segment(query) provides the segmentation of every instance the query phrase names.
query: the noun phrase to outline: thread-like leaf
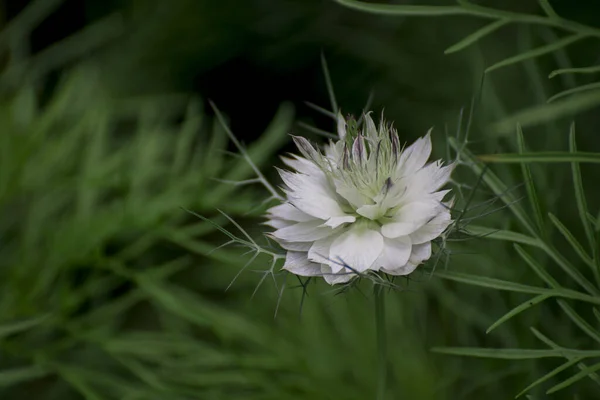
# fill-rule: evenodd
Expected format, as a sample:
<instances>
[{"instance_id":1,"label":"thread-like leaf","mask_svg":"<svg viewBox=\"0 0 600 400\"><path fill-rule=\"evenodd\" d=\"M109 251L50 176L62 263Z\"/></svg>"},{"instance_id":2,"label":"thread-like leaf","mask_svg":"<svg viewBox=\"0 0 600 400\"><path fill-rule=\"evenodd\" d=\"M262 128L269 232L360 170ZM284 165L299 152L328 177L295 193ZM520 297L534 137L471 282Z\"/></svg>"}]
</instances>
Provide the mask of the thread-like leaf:
<instances>
[{"instance_id":1,"label":"thread-like leaf","mask_svg":"<svg viewBox=\"0 0 600 400\"><path fill-rule=\"evenodd\" d=\"M566 100L535 106L516 113L497 122L491 125L491 129L498 133L506 133L511 131L517 122L524 127L530 126L568 116L596 107L600 104L600 92L596 91L590 92L585 92L572 98Z\"/></svg>"},{"instance_id":2,"label":"thread-like leaf","mask_svg":"<svg viewBox=\"0 0 600 400\"><path fill-rule=\"evenodd\" d=\"M518 398L535 387L543 383L549 379L555 376L561 372L575 365L584 359L581 357L576 357L567 361L535 381L529 385L516 395L516 398Z\"/></svg>"},{"instance_id":3,"label":"thread-like leaf","mask_svg":"<svg viewBox=\"0 0 600 400\"><path fill-rule=\"evenodd\" d=\"M578 33L564 38L553 43L536 48L506 59L499 62L489 67L484 72L488 73L503 67L509 66L526 60L548 54L589 36L586 34Z\"/></svg>"},{"instance_id":4,"label":"thread-like leaf","mask_svg":"<svg viewBox=\"0 0 600 400\"><path fill-rule=\"evenodd\" d=\"M32 366L28 367L4 370L0 371L0 387L8 387L13 385L40 378L47 375L49 372L48 370L39 366Z\"/></svg>"},{"instance_id":5,"label":"thread-like leaf","mask_svg":"<svg viewBox=\"0 0 600 400\"><path fill-rule=\"evenodd\" d=\"M471 45L480 40L486 36L494 32L500 28L510 23L512 21L505 19L501 19L487 25L467 36L458 42L448 48L444 52L445 54L449 54L457 52Z\"/></svg>"},{"instance_id":6,"label":"thread-like leaf","mask_svg":"<svg viewBox=\"0 0 600 400\"><path fill-rule=\"evenodd\" d=\"M546 394L551 394L566 388L576 382L588 376L596 371L600 370L600 362L585 369L574 375L568 379L554 386L547 391Z\"/></svg>"},{"instance_id":7,"label":"thread-like leaf","mask_svg":"<svg viewBox=\"0 0 600 400\"><path fill-rule=\"evenodd\" d=\"M541 246L539 239L519 233L511 231L505 230L499 230L487 227L474 225L470 225L466 228L469 233L474 235L484 237L490 239L507 241L512 242L525 244L537 247Z\"/></svg>"},{"instance_id":8,"label":"thread-like leaf","mask_svg":"<svg viewBox=\"0 0 600 400\"><path fill-rule=\"evenodd\" d=\"M589 266L593 269L595 268L593 261L586 252L583 247L570 231L566 227L558 218L551 213L548 213L550 220L563 236L571 245L576 252L583 261Z\"/></svg>"},{"instance_id":9,"label":"thread-like leaf","mask_svg":"<svg viewBox=\"0 0 600 400\"><path fill-rule=\"evenodd\" d=\"M600 297L592 296L572 290L562 288L550 289L534 286L526 285L494 278L484 277L476 275L452 271L437 271L436 276L446 279L476 286L493 289L532 294L546 294L552 296L560 297L583 301L593 304L600 304Z\"/></svg>"},{"instance_id":10,"label":"thread-like leaf","mask_svg":"<svg viewBox=\"0 0 600 400\"><path fill-rule=\"evenodd\" d=\"M492 324L485 332L489 334L493 330L508 320L539 303L553 296L546 294L542 294L544 295L539 295L522 303L505 314Z\"/></svg>"},{"instance_id":11,"label":"thread-like leaf","mask_svg":"<svg viewBox=\"0 0 600 400\"><path fill-rule=\"evenodd\" d=\"M551 103L560 98L581 92L593 90L600 89L600 82L595 82L588 84L582 85L571 89L565 90L554 95L547 100L548 103Z\"/></svg>"},{"instance_id":12,"label":"thread-like leaf","mask_svg":"<svg viewBox=\"0 0 600 400\"><path fill-rule=\"evenodd\" d=\"M402 16L426 16L430 17L439 16L457 15L466 14L465 10L459 6L408 5L376 4L353 0L334 0L338 3L344 6L363 12L378 14Z\"/></svg>"},{"instance_id":13,"label":"thread-like leaf","mask_svg":"<svg viewBox=\"0 0 600 400\"><path fill-rule=\"evenodd\" d=\"M48 315L27 319L22 321L7 323L0 325L0 338L31 329L32 328L48 319Z\"/></svg>"},{"instance_id":14,"label":"thread-like leaf","mask_svg":"<svg viewBox=\"0 0 600 400\"><path fill-rule=\"evenodd\" d=\"M587 74L600 73L600 65L598 66L583 67L575 68L565 68L552 71L549 75L549 78L552 78L558 75L565 74Z\"/></svg>"},{"instance_id":15,"label":"thread-like leaf","mask_svg":"<svg viewBox=\"0 0 600 400\"><path fill-rule=\"evenodd\" d=\"M600 357L600 350L580 350L563 348L559 349L511 349L497 348L472 348L466 347L462 348L450 347L437 347L431 350L435 352L450 355L485 358L502 359L517 360L564 357L566 356L586 358L596 357Z\"/></svg>"},{"instance_id":16,"label":"thread-like leaf","mask_svg":"<svg viewBox=\"0 0 600 400\"><path fill-rule=\"evenodd\" d=\"M538 2L540 6L544 11L548 17L553 18L559 18L558 14L556 13L548 0L538 0Z\"/></svg>"},{"instance_id":17,"label":"thread-like leaf","mask_svg":"<svg viewBox=\"0 0 600 400\"><path fill-rule=\"evenodd\" d=\"M600 344L600 333L593 327L574 310L566 301L562 300L558 300L559 305L563 310L569 317L580 329L594 340Z\"/></svg>"},{"instance_id":18,"label":"thread-like leaf","mask_svg":"<svg viewBox=\"0 0 600 400\"><path fill-rule=\"evenodd\" d=\"M600 163L600 153L586 152L578 152L551 152L515 153L487 154L477 156L478 159L484 162L493 163L569 163L573 162L586 163Z\"/></svg>"},{"instance_id":19,"label":"thread-like leaf","mask_svg":"<svg viewBox=\"0 0 600 400\"><path fill-rule=\"evenodd\" d=\"M522 172L525 183L526 189L531 207L534 213L534 218L537 224L540 233L544 233L544 220L542 216L541 204L536 191L530 167L527 163L523 162L521 165ZM525 143L521 126L517 123L517 141L519 153L521 154L525 152Z\"/></svg>"},{"instance_id":20,"label":"thread-like leaf","mask_svg":"<svg viewBox=\"0 0 600 400\"><path fill-rule=\"evenodd\" d=\"M331 77L329 71L326 59L323 53L321 53L321 64L326 83L329 98L333 113L336 114L338 113L338 107Z\"/></svg>"},{"instance_id":21,"label":"thread-like leaf","mask_svg":"<svg viewBox=\"0 0 600 400\"><path fill-rule=\"evenodd\" d=\"M559 283L532 257L520 246L518 244L514 244L514 247L517 252L523 259L533 270L547 285L553 288L557 288L561 287Z\"/></svg>"},{"instance_id":22,"label":"thread-like leaf","mask_svg":"<svg viewBox=\"0 0 600 400\"><path fill-rule=\"evenodd\" d=\"M576 161L571 163L575 194L577 206L582 224L588 240L589 245L595 257L596 254L596 243L593 228L587 218L588 209L583 186L580 167ZM570 152L575 153L577 150L575 135L575 123L571 124L569 139L570 147Z\"/></svg>"},{"instance_id":23,"label":"thread-like leaf","mask_svg":"<svg viewBox=\"0 0 600 400\"><path fill-rule=\"evenodd\" d=\"M482 176L483 180L487 185L507 206L527 231L534 236L538 236L536 230L527 214L506 186L492 171L486 170L483 164L467 149L458 143L454 137L449 137L449 143L454 150L458 153L460 158L466 161L468 165L477 176Z\"/></svg>"}]
</instances>

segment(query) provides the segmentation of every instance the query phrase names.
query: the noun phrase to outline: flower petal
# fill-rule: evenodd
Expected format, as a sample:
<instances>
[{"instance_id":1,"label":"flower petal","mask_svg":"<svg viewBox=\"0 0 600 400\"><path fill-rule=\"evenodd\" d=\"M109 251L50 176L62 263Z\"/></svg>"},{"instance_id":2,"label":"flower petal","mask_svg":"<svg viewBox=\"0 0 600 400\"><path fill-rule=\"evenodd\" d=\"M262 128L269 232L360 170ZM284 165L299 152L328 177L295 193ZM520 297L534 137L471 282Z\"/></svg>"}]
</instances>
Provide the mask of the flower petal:
<instances>
[{"instance_id":1,"label":"flower petal","mask_svg":"<svg viewBox=\"0 0 600 400\"><path fill-rule=\"evenodd\" d=\"M432 240L440 236L452 222L450 214L447 210L441 212L434 218L426 224L422 226L417 230L411 233L410 236L414 244L419 244L427 242Z\"/></svg>"},{"instance_id":2,"label":"flower petal","mask_svg":"<svg viewBox=\"0 0 600 400\"><path fill-rule=\"evenodd\" d=\"M279 171L284 182L289 189L287 192L289 202L305 213L317 218L326 220L333 216L344 216L345 214L335 199L335 192L329 186L326 178L322 172L320 175L308 175L286 171Z\"/></svg>"},{"instance_id":3,"label":"flower petal","mask_svg":"<svg viewBox=\"0 0 600 400\"><path fill-rule=\"evenodd\" d=\"M321 276L321 266L312 262L308 261L307 257L307 253L303 252L299 252L289 251L286 255L286 260L283 269L300 276Z\"/></svg>"},{"instance_id":4,"label":"flower petal","mask_svg":"<svg viewBox=\"0 0 600 400\"><path fill-rule=\"evenodd\" d=\"M412 251L410 256L409 263L413 264L418 265L427 260L431 257L432 253L432 249L431 242L426 242L426 243L414 245L412 247Z\"/></svg>"},{"instance_id":5,"label":"flower petal","mask_svg":"<svg viewBox=\"0 0 600 400\"><path fill-rule=\"evenodd\" d=\"M374 204L372 205L364 205L358 208L356 211L358 214L372 220L376 220L382 217L387 209L383 207L379 204Z\"/></svg>"},{"instance_id":6,"label":"flower petal","mask_svg":"<svg viewBox=\"0 0 600 400\"><path fill-rule=\"evenodd\" d=\"M321 274L327 283L331 285L345 283L357 276L357 274L351 271L347 270L347 272L334 273L329 265L325 264L321 264Z\"/></svg>"},{"instance_id":7,"label":"flower petal","mask_svg":"<svg viewBox=\"0 0 600 400\"><path fill-rule=\"evenodd\" d=\"M332 234L333 233L333 229L323 226L322 221L318 221L300 222L293 225L276 230L272 234L275 238L293 242L309 242L324 238Z\"/></svg>"},{"instance_id":8,"label":"flower petal","mask_svg":"<svg viewBox=\"0 0 600 400\"><path fill-rule=\"evenodd\" d=\"M402 276L408 275L414 271L417 267L418 265L409 262L402 266L402 267L391 270L381 270L384 272L391 275Z\"/></svg>"},{"instance_id":9,"label":"flower petal","mask_svg":"<svg viewBox=\"0 0 600 400\"><path fill-rule=\"evenodd\" d=\"M289 203L284 203L279 205L278 205L271 208L267 211L268 215L272 218L284 219L285 220L300 222L304 222L312 220L315 218L303 212Z\"/></svg>"},{"instance_id":10,"label":"flower petal","mask_svg":"<svg viewBox=\"0 0 600 400\"><path fill-rule=\"evenodd\" d=\"M417 201L406 204L397 211L395 216L392 221L383 225L381 231L384 236L388 238L397 238L397 237L411 234L427 223L427 221L434 217L439 211L440 206L438 202L430 200L425 200L421 201Z\"/></svg>"},{"instance_id":11,"label":"flower petal","mask_svg":"<svg viewBox=\"0 0 600 400\"><path fill-rule=\"evenodd\" d=\"M345 119L342 114L341 111L338 111L337 120L337 130L339 138L343 140L347 134L346 129L346 123Z\"/></svg>"},{"instance_id":12,"label":"flower petal","mask_svg":"<svg viewBox=\"0 0 600 400\"><path fill-rule=\"evenodd\" d=\"M311 247L308 251L308 259L311 261L322 264L326 264L331 265L331 261L329 257L330 247L335 237L331 236L326 238L318 240L312 243Z\"/></svg>"},{"instance_id":13,"label":"flower petal","mask_svg":"<svg viewBox=\"0 0 600 400\"><path fill-rule=\"evenodd\" d=\"M398 165L402 172L402 175L408 175L415 172L423 167L429 158L432 149L431 140L431 128L426 135L420 138L402 152Z\"/></svg>"},{"instance_id":14,"label":"flower petal","mask_svg":"<svg viewBox=\"0 0 600 400\"><path fill-rule=\"evenodd\" d=\"M290 242L278 239L277 241L282 248L289 251L293 251L308 252L313 243L314 242Z\"/></svg>"},{"instance_id":15,"label":"flower petal","mask_svg":"<svg viewBox=\"0 0 600 400\"><path fill-rule=\"evenodd\" d=\"M346 182L339 180L335 180L334 183L336 192L352 205L354 208L358 208L365 204L369 201L368 197L360 193L360 192L355 186L347 184Z\"/></svg>"},{"instance_id":16,"label":"flower petal","mask_svg":"<svg viewBox=\"0 0 600 400\"><path fill-rule=\"evenodd\" d=\"M352 223L356 221L356 217L348 215L344 216L336 217L332 217L325 222L325 225L330 227L332 228L336 228L341 225L345 223Z\"/></svg>"},{"instance_id":17,"label":"flower petal","mask_svg":"<svg viewBox=\"0 0 600 400\"><path fill-rule=\"evenodd\" d=\"M337 237L331 245L329 257L334 262L339 262L347 265L358 272L362 272L370 268L381 253L384 247L383 238L380 233L365 226L355 225L348 230Z\"/></svg>"},{"instance_id":18,"label":"flower petal","mask_svg":"<svg viewBox=\"0 0 600 400\"><path fill-rule=\"evenodd\" d=\"M382 252L374 264L386 270L392 270L400 268L406 264L411 256L413 248L410 238L406 236L395 239L390 239L384 238L384 247Z\"/></svg>"},{"instance_id":19,"label":"flower petal","mask_svg":"<svg viewBox=\"0 0 600 400\"><path fill-rule=\"evenodd\" d=\"M307 159L294 155L290 157L281 157L282 161L289 167L301 173L309 175L322 173L319 167L315 164Z\"/></svg>"}]
</instances>

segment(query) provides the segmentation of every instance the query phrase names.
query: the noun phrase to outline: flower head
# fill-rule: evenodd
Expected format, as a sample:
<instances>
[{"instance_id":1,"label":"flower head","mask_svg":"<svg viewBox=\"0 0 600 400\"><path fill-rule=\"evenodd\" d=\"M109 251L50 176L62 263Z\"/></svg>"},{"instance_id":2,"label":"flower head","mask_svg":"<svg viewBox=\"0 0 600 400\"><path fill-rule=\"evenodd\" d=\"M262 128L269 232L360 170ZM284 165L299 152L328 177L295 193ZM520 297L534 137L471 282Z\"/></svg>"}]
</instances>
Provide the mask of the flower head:
<instances>
[{"instance_id":1,"label":"flower head","mask_svg":"<svg viewBox=\"0 0 600 400\"><path fill-rule=\"evenodd\" d=\"M431 256L431 242L445 231L451 221L448 204L442 202L449 190L440 190L449 179L453 166L445 166L439 161L426 164L431 152L430 132L403 150L396 130L382 118L378 127L367 113L360 128L355 120L338 117L338 141L330 141L321 152L303 137L293 137L302 156L295 155L282 159L293 171L280 170L280 174L285 186L286 201L268 210L268 225L276 229L271 235L287 252L284 269L301 276L321 276L330 284L343 283L368 270L379 271L393 275L407 275L414 271L416 267Z\"/></svg>"}]
</instances>

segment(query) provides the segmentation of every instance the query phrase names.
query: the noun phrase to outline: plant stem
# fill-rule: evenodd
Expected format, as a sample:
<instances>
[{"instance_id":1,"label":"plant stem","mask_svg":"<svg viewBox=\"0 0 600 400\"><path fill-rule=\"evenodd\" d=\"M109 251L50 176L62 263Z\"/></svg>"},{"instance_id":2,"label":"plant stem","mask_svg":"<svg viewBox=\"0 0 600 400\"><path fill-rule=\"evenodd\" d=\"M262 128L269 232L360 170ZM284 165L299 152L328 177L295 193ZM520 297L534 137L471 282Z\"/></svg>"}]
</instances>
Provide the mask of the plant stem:
<instances>
[{"instance_id":1,"label":"plant stem","mask_svg":"<svg viewBox=\"0 0 600 400\"><path fill-rule=\"evenodd\" d=\"M374 287L375 301L375 316L377 340L378 359L377 400L384 400L386 396L387 364L387 348L386 325L385 318L384 295L384 288L378 285Z\"/></svg>"}]
</instances>

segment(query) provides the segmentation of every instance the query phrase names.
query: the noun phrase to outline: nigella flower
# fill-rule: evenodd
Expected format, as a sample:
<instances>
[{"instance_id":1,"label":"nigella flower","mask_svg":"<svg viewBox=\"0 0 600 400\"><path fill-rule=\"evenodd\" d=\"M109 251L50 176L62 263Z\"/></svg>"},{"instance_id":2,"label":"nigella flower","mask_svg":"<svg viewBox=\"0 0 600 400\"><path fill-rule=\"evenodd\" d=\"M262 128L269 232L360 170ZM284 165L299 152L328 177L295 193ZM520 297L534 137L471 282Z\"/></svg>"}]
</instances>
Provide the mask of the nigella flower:
<instances>
[{"instance_id":1,"label":"nigella flower","mask_svg":"<svg viewBox=\"0 0 600 400\"><path fill-rule=\"evenodd\" d=\"M432 251L431 241L440 236L451 223L449 204L442 202L450 190L439 190L448 182L453 166L443 166L441 160L427 164L431 151L430 133L403 150L396 130L382 119L377 128L369 114L365 114L361 130L353 119L346 120L340 115L338 119L339 140L330 142L321 153L305 138L293 137L302 156L293 155L282 160L294 171L280 171L286 197L285 202L269 209L267 224L276 229L271 235L287 252L284 269L301 276L321 276L330 284L344 283L369 270L394 275L407 275L414 271L418 265L431 257Z\"/></svg>"}]
</instances>

